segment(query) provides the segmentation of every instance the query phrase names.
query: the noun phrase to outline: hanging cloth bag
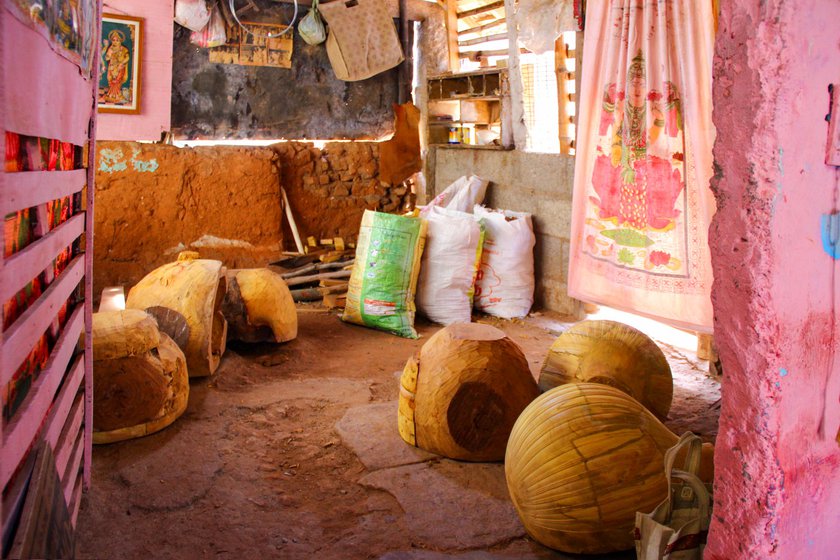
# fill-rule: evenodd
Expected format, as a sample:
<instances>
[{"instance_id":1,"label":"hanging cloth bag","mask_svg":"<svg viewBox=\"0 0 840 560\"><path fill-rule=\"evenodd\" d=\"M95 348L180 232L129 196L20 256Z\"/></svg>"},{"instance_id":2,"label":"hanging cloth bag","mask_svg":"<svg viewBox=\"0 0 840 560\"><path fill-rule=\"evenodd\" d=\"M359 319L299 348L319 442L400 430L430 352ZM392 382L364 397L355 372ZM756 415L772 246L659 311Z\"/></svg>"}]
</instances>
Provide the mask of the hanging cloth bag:
<instances>
[{"instance_id":1,"label":"hanging cloth bag","mask_svg":"<svg viewBox=\"0 0 840 560\"><path fill-rule=\"evenodd\" d=\"M223 46L227 41L226 26L222 15L221 10L218 6L214 6L211 10L211 16L204 28L199 31L193 31L190 35L190 42L195 45L202 48L209 48Z\"/></svg>"},{"instance_id":2,"label":"hanging cloth bag","mask_svg":"<svg viewBox=\"0 0 840 560\"><path fill-rule=\"evenodd\" d=\"M711 519L711 491L698 477L702 444L700 438L690 432L686 432L675 445L665 453L665 473L669 481L667 498L650 513L637 512L634 531L637 560L702 560L707 534ZM672 468L678 453L687 447L684 471Z\"/></svg>"},{"instance_id":3,"label":"hanging cloth bag","mask_svg":"<svg viewBox=\"0 0 840 560\"><path fill-rule=\"evenodd\" d=\"M337 78L344 81L356 81L363 80L397 66L404 59L402 50L393 21L388 12L387 6L384 0L341 0L320 5L320 11L329 27L326 47L329 59Z\"/></svg>"},{"instance_id":4,"label":"hanging cloth bag","mask_svg":"<svg viewBox=\"0 0 840 560\"><path fill-rule=\"evenodd\" d=\"M310 45L318 45L326 40L326 30L319 11L318 10L318 0L313 0L312 6L309 12L301 20L298 27L298 33L305 42Z\"/></svg>"},{"instance_id":5,"label":"hanging cloth bag","mask_svg":"<svg viewBox=\"0 0 840 560\"><path fill-rule=\"evenodd\" d=\"M205 0L175 0L175 12L174 19L176 23L193 31L201 31L208 23L211 17L211 13Z\"/></svg>"}]
</instances>

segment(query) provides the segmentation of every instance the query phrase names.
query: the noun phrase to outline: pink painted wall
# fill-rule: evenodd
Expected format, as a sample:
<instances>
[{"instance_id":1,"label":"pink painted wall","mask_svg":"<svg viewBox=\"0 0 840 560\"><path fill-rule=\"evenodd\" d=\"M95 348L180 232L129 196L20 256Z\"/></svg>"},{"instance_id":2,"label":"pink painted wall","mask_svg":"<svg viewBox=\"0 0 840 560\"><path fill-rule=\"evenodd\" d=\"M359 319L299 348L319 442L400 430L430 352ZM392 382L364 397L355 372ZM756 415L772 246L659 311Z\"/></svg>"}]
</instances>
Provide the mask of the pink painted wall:
<instances>
[{"instance_id":1,"label":"pink painted wall","mask_svg":"<svg viewBox=\"0 0 840 560\"><path fill-rule=\"evenodd\" d=\"M170 130L174 0L104 0L103 5L103 13L121 14L144 18L141 69L141 112L132 116L107 113L99 114L97 125L97 140L159 140L162 132Z\"/></svg>"},{"instance_id":2,"label":"pink painted wall","mask_svg":"<svg viewBox=\"0 0 840 560\"><path fill-rule=\"evenodd\" d=\"M840 361L834 355L840 341L836 308L840 303L840 264L823 249L819 218L840 206L840 169L824 164L827 129L828 83L840 81L840 2L820 0L744 0L722 3L714 67L714 119L718 134L715 148L716 178L712 181L719 207L710 232L715 281L713 296L716 335L724 368L722 411L716 449L715 509L706 558L817 559L840 558L840 446L835 440L840 420Z\"/></svg>"}]
</instances>

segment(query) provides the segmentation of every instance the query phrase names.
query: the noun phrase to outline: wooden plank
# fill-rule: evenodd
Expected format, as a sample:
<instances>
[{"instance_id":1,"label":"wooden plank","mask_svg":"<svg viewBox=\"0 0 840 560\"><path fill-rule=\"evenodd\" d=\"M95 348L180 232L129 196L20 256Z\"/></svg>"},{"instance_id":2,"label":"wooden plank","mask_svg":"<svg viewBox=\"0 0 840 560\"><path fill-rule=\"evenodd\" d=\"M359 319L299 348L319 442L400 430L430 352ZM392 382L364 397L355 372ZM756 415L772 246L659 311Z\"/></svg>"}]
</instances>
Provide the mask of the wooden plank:
<instances>
[{"instance_id":1,"label":"wooden plank","mask_svg":"<svg viewBox=\"0 0 840 560\"><path fill-rule=\"evenodd\" d=\"M492 22L484 24L474 27L465 29L458 32L457 34L458 38L474 34L479 33L502 26L506 26L506 18L502 18Z\"/></svg>"},{"instance_id":2,"label":"wooden plank","mask_svg":"<svg viewBox=\"0 0 840 560\"><path fill-rule=\"evenodd\" d=\"M472 16L478 15L504 8L505 4L503 0L499 0L480 7L457 13L457 19L463 19Z\"/></svg>"},{"instance_id":3,"label":"wooden plank","mask_svg":"<svg viewBox=\"0 0 840 560\"><path fill-rule=\"evenodd\" d=\"M458 42L459 47L470 46L478 45L493 41L508 41L508 35L506 31L501 33L479 37L474 39L461 41Z\"/></svg>"},{"instance_id":4,"label":"wooden plank","mask_svg":"<svg viewBox=\"0 0 840 560\"><path fill-rule=\"evenodd\" d=\"M75 483L78 477L81 465L83 455L84 437L83 432L77 430L76 435L75 442L72 447L72 453L66 466L63 470L58 471L62 472L61 479L61 483L65 502L68 506L68 510L72 502Z\"/></svg>"},{"instance_id":5,"label":"wooden plank","mask_svg":"<svg viewBox=\"0 0 840 560\"><path fill-rule=\"evenodd\" d=\"M83 364L77 363L65 378L58 395L55 399L48 418L44 432L44 436L55 452L66 421L71 415L71 407L75 408L80 386L84 378L84 369Z\"/></svg>"},{"instance_id":6,"label":"wooden plank","mask_svg":"<svg viewBox=\"0 0 840 560\"><path fill-rule=\"evenodd\" d=\"M62 333L45 370L41 372L14 418L4 427L1 453L3 460L0 464L0 488L5 485L24 456L41 427L43 421L66 371L66 365L75 349L79 336L84 325L83 316L80 306L75 312ZM78 358L73 368L81 367L82 359Z\"/></svg>"},{"instance_id":7,"label":"wooden plank","mask_svg":"<svg viewBox=\"0 0 840 560\"><path fill-rule=\"evenodd\" d=\"M448 52L449 68L450 72L457 72L460 68L459 52L457 34L458 17L457 14L457 0L446 0L446 25Z\"/></svg>"},{"instance_id":8,"label":"wooden plank","mask_svg":"<svg viewBox=\"0 0 840 560\"><path fill-rule=\"evenodd\" d=\"M2 496L2 530L0 542L9 543L13 537L13 533L14 527L21 514L34 467L36 453L29 453L26 458L20 469L10 483L3 489Z\"/></svg>"},{"instance_id":9,"label":"wooden plank","mask_svg":"<svg viewBox=\"0 0 840 560\"><path fill-rule=\"evenodd\" d=\"M31 351L40 337L44 334L56 316L61 306L66 302L80 282L84 273L84 256L77 256L63 273L47 288L39 299L21 315L3 336L2 370L0 370L0 385L4 385L10 381L11 377Z\"/></svg>"},{"instance_id":10,"label":"wooden plank","mask_svg":"<svg viewBox=\"0 0 840 560\"><path fill-rule=\"evenodd\" d=\"M568 72L566 66L566 47L562 34L555 42L555 70L557 87L558 109L558 127L560 147L560 152L564 154L568 154L571 147L572 138L568 136L570 117L566 105L567 94L566 82Z\"/></svg>"},{"instance_id":11,"label":"wooden plank","mask_svg":"<svg viewBox=\"0 0 840 560\"><path fill-rule=\"evenodd\" d=\"M64 425L62 431L58 440L53 448L56 459L56 465L59 472L64 473L80 431L82 423L84 410L84 402L83 395L78 395Z\"/></svg>"},{"instance_id":12,"label":"wooden plank","mask_svg":"<svg viewBox=\"0 0 840 560\"><path fill-rule=\"evenodd\" d=\"M323 272L315 275L295 277L286 280L287 286L291 287L325 279L348 278L351 276L352 270L340 270L342 271L330 272Z\"/></svg>"},{"instance_id":13,"label":"wooden plank","mask_svg":"<svg viewBox=\"0 0 840 560\"><path fill-rule=\"evenodd\" d=\"M0 199L0 214L4 215L19 210L32 207L82 191L86 183L86 170L79 169L70 171L39 171L12 173L5 173L4 195Z\"/></svg>"},{"instance_id":14,"label":"wooden plank","mask_svg":"<svg viewBox=\"0 0 840 560\"><path fill-rule=\"evenodd\" d=\"M464 59L475 60L496 56L508 56L511 49L507 49L488 50L466 51L460 53L460 58ZM523 54L530 52L530 51L524 48L520 48L518 53Z\"/></svg>"},{"instance_id":15,"label":"wooden plank","mask_svg":"<svg viewBox=\"0 0 840 560\"><path fill-rule=\"evenodd\" d=\"M8 301L29 282L46 269L52 266L52 262L61 251L69 245L84 232L85 218L84 214L78 214L48 233L43 237L7 259L4 266L0 272L0 301Z\"/></svg>"},{"instance_id":16,"label":"wooden plank","mask_svg":"<svg viewBox=\"0 0 840 560\"><path fill-rule=\"evenodd\" d=\"M78 515L79 514L82 496L82 491L84 486L83 475L80 473L76 479L71 502L69 507L71 514L71 523L74 528L76 527Z\"/></svg>"},{"instance_id":17,"label":"wooden plank","mask_svg":"<svg viewBox=\"0 0 840 560\"><path fill-rule=\"evenodd\" d=\"M62 490L51 447L42 441L36 450L37 454L35 466L18 528L14 537L9 558L73 558L75 550L74 535L70 514Z\"/></svg>"}]
</instances>

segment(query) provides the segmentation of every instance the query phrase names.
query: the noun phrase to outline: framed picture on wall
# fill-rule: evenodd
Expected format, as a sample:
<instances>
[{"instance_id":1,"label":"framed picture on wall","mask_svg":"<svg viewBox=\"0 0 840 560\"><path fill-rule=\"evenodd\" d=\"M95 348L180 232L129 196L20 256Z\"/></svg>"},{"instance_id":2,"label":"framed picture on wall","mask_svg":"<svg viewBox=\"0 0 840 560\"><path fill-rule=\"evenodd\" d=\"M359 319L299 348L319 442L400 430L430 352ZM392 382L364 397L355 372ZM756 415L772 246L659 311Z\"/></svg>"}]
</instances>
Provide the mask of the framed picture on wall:
<instances>
[{"instance_id":1,"label":"framed picture on wall","mask_svg":"<svg viewBox=\"0 0 840 560\"><path fill-rule=\"evenodd\" d=\"M98 87L98 111L102 113L114 113L135 114L140 112L140 98L142 30L143 19L123 15L103 14L101 34L100 77Z\"/></svg>"}]
</instances>

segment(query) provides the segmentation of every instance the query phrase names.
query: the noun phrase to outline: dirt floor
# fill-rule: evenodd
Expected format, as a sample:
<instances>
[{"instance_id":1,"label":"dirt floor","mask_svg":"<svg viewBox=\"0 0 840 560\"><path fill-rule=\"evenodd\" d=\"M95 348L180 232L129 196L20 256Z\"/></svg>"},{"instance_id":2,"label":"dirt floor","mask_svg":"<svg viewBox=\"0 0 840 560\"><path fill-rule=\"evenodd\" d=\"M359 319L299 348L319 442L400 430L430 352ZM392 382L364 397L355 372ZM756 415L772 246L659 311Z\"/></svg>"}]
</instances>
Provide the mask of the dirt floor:
<instances>
[{"instance_id":1,"label":"dirt floor","mask_svg":"<svg viewBox=\"0 0 840 560\"><path fill-rule=\"evenodd\" d=\"M163 432L141 439L94 448L92 485L82 505L77 534L77 559L172 559L367 558L433 560L445 558L578 558L551 551L527 537L508 498L502 464L472 464L440 459L402 443L395 429L399 374L405 362L440 327L417 321L422 338L414 341L340 322L336 313L309 306L300 308L298 339L283 345L231 345L214 377L192 380L189 407L184 416ZM697 360L693 352L662 346L674 370L675 397L668 426L677 433L690 429L712 442L717 431L719 384L706 376L707 363ZM522 347L536 377L552 340L571 324L551 314L536 314L522 321L505 321L483 316L477 319L501 328ZM635 558L635 554L621 553L601 558Z\"/></svg>"}]
</instances>

